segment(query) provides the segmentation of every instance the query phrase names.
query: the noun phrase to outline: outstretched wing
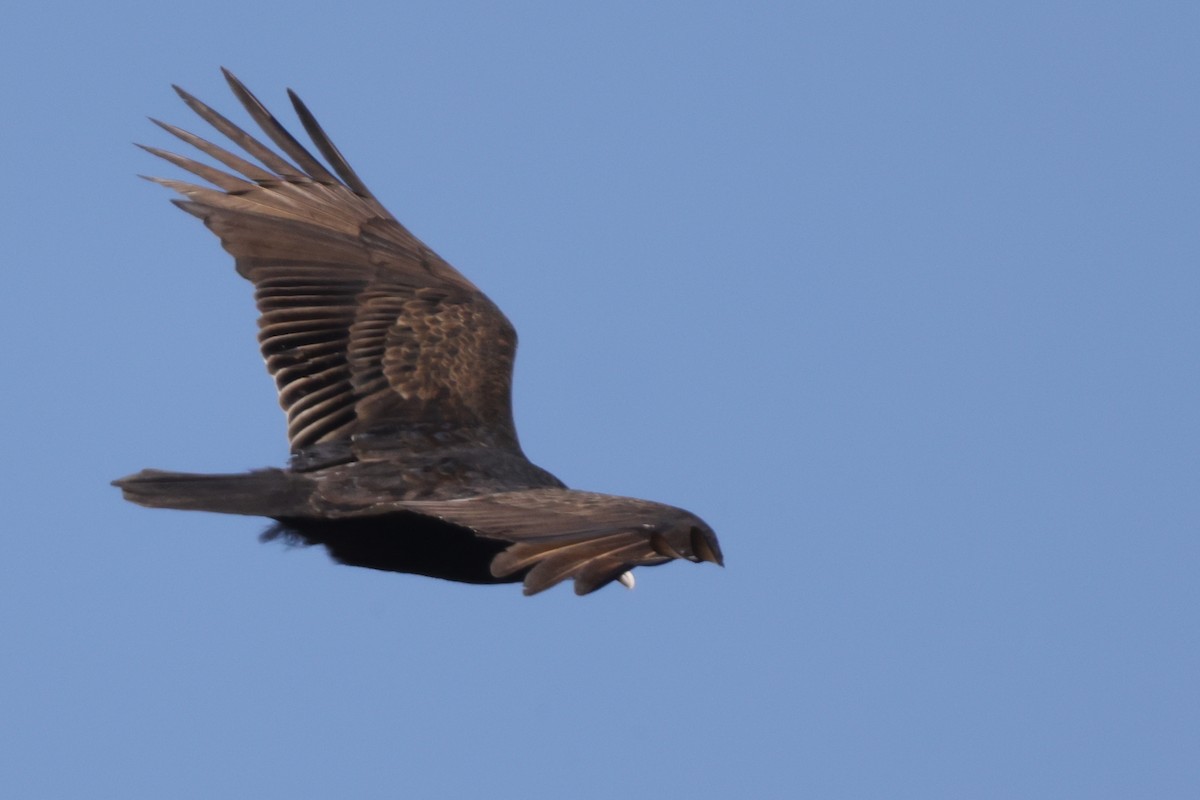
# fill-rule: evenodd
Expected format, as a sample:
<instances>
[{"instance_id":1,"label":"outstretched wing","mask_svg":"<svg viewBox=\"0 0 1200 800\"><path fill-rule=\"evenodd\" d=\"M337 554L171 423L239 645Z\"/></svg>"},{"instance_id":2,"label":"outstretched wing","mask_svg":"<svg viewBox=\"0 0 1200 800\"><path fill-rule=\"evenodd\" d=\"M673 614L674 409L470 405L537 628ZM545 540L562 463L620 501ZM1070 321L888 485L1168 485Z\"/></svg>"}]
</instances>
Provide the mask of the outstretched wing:
<instances>
[{"instance_id":1,"label":"outstretched wing","mask_svg":"<svg viewBox=\"0 0 1200 800\"><path fill-rule=\"evenodd\" d=\"M206 180L213 188L170 179L150 178L186 196L175 204L204 221L235 259L238 272L253 283L259 312L260 346L288 419L288 437L293 451L392 424L437 423L442 427L483 429L499 444L516 446L510 399L516 336L512 325L484 294L401 225L368 190L296 95L289 91L294 108L315 145L333 169L329 170L288 132L231 73L223 71L234 92L253 119L290 161L181 89L174 87L189 107L261 166L175 126L154 122L225 166L229 172L149 146L144 149Z\"/></svg>"},{"instance_id":2,"label":"outstretched wing","mask_svg":"<svg viewBox=\"0 0 1200 800\"><path fill-rule=\"evenodd\" d=\"M493 559L490 572L499 579L524 572L524 594L535 594L571 577L577 594L588 594L636 567L658 565L676 559L723 564L723 557L714 533L701 519L681 509L645 500L557 488L545 488L477 496L459 500L405 502L397 506L473 530L479 536L513 543Z\"/></svg>"}]
</instances>

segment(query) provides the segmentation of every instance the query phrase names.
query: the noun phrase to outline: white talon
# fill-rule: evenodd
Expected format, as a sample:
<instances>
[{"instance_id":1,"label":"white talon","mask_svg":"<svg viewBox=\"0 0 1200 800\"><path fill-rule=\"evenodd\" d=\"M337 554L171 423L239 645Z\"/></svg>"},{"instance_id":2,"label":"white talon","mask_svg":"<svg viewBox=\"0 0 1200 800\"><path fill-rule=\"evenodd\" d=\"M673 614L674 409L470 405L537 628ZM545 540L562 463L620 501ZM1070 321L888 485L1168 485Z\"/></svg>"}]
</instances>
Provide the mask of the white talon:
<instances>
[{"instance_id":1,"label":"white talon","mask_svg":"<svg viewBox=\"0 0 1200 800\"><path fill-rule=\"evenodd\" d=\"M617 578L620 583L628 589L631 590L635 588L635 579L631 571L626 571Z\"/></svg>"}]
</instances>

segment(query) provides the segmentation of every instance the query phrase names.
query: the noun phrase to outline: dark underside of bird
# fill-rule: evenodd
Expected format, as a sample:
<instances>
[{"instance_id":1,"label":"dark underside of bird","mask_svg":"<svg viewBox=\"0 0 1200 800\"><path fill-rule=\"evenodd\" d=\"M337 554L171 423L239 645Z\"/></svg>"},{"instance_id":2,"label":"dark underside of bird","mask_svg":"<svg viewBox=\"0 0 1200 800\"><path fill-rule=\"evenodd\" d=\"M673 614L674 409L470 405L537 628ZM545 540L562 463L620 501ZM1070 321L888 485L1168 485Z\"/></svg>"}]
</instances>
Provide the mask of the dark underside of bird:
<instances>
[{"instance_id":1,"label":"dark underside of bird","mask_svg":"<svg viewBox=\"0 0 1200 800\"><path fill-rule=\"evenodd\" d=\"M148 469L113 482L128 500L149 507L261 516L276 520L262 537L299 545L323 545L338 563L473 583L523 582L528 595L570 578L581 595L617 580L632 587L632 569L681 559L724 563L715 533L700 518L685 510L649 501L570 489L524 456L513 424L510 397L517 334L505 316L479 289L410 233L375 199L294 92L293 108L328 167L296 140L233 75L225 76L239 101L281 154L176 86L186 105L255 162L170 124L156 123L226 168L222 169L156 148L145 149L211 184L150 178L184 196L174 203L202 220L234 258L237 271L253 284L259 313L259 345L288 421L289 467L210 476Z\"/></svg>"}]
</instances>

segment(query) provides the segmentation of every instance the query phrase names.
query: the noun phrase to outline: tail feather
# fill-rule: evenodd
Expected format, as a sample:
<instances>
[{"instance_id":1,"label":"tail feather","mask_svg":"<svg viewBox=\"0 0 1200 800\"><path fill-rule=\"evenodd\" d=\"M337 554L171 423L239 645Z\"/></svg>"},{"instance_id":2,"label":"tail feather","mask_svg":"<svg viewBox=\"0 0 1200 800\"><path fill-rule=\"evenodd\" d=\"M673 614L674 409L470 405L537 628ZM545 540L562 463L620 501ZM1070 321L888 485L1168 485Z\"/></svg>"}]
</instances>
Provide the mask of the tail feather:
<instances>
[{"instance_id":1,"label":"tail feather","mask_svg":"<svg viewBox=\"0 0 1200 800\"><path fill-rule=\"evenodd\" d=\"M312 482L308 479L282 469L267 469L237 474L201 474L147 470L111 482L121 489L126 500L151 508L165 508L272 517L302 516L312 491Z\"/></svg>"}]
</instances>

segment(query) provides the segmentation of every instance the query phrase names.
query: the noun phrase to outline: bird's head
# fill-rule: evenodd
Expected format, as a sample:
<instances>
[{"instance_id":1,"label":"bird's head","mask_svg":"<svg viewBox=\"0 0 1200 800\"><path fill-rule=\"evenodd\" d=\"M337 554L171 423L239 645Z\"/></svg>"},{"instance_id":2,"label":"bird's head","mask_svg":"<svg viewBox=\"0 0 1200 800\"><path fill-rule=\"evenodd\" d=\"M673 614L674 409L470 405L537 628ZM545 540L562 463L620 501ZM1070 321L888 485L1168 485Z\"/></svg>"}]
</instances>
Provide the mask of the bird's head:
<instances>
[{"instance_id":1,"label":"bird's head","mask_svg":"<svg viewBox=\"0 0 1200 800\"><path fill-rule=\"evenodd\" d=\"M666 529L653 532L650 536L650 543L654 550L661 555L672 558L681 558L698 563L704 561L711 562L724 567L723 555L716 535L709 525L690 512L682 512L679 518L671 523Z\"/></svg>"}]
</instances>

